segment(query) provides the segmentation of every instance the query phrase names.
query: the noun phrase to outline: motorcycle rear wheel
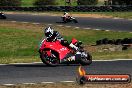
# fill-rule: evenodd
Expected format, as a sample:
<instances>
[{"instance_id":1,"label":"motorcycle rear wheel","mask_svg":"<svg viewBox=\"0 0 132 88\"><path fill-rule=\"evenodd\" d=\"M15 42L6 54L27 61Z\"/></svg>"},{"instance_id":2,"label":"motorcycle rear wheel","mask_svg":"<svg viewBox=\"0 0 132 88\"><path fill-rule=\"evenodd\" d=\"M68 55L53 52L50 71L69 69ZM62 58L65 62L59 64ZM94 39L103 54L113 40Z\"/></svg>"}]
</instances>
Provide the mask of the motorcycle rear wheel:
<instances>
[{"instance_id":1,"label":"motorcycle rear wheel","mask_svg":"<svg viewBox=\"0 0 132 88\"><path fill-rule=\"evenodd\" d=\"M0 19L6 19L7 17L2 15L1 17L0 15Z\"/></svg>"},{"instance_id":2,"label":"motorcycle rear wheel","mask_svg":"<svg viewBox=\"0 0 132 88\"><path fill-rule=\"evenodd\" d=\"M47 51L43 51L43 52L40 56L42 62L47 65L50 66L54 67L58 65L59 65L59 59L58 59L56 54L55 53L51 51L52 56L48 56L46 52Z\"/></svg>"}]
</instances>

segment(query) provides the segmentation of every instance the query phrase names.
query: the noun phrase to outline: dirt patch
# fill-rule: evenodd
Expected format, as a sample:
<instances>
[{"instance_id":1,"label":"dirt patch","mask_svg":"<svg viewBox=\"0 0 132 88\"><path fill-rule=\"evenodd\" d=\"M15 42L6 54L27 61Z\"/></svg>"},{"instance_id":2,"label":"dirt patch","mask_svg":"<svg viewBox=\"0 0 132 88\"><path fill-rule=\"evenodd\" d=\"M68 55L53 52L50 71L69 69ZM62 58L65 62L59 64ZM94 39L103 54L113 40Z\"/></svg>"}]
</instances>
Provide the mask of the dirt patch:
<instances>
[{"instance_id":1,"label":"dirt patch","mask_svg":"<svg viewBox=\"0 0 132 88\"><path fill-rule=\"evenodd\" d=\"M108 16L101 14L103 15L99 14L72 14L73 16L78 17L85 17L98 18L111 18L113 16Z\"/></svg>"},{"instance_id":2,"label":"dirt patch","mask_svg":"<svg viewBox=\"0 0 132 88\"><path fill-rule=\"evenodd\" d=\"M103 45L95 46L97 45L90 46L92 45L86 45L84 46L85 48L86 49L90 52L107 52L105 51L109 52L120 51L122 51L123 46L121 45L112 45L108 44L107 45Z\"/></svg>"},{"instance_id":3,"label":"dirt patch","mask_svg":"<svg viewBox=\"0 0 132 88\"><path fill-rule=\"evenodd\" d=\"M6 86L0 86L0 88L132 88L132 83L124 84L90 84L80 85L76 83L55 83L51 84L37 84L23 85L19 84L21 85Z\"/></svg>"}]
</instances>

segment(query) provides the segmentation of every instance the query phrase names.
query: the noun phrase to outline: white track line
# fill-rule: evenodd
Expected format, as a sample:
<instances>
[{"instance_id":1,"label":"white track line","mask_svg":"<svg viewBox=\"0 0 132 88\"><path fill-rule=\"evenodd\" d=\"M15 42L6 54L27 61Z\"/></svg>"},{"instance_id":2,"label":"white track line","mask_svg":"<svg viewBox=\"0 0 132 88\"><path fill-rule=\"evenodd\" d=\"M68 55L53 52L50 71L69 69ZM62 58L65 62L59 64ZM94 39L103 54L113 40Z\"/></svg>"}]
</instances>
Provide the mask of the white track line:
<instances>
[{"instance_id":1,"label":"white track line","mask_svg":"<svg viewBox=\"0 0 132 88\"><path fill-rule=\"evenodd\" d=\"M4 65L8 65L6 64L0 64L1 66Z\"/></svg>"},{"instance_id":2,"label":"white track line","mask_svg":"<svg viewBox=\"0 0 132 88\"><path fill-rule=\"evenodd\" d=\"M74 28L79 29L81 27L76 27Z\"/></svg>"},{"instance_id":3,"label":"white track line","mask_svg":"<svg viewBox=\"0 0 132 88\"><path fill-rule=\"evenodd\" d=\"M52 84L56 82L54 82L40 82L43 84Z\"/></svg>"},{"instance_id":4,"label":"white track line","mask_svg":"<svg viewBox=\"0 0 132 88\"><path fill-rule=\"evenodd\" d=\"M16 84L14 84L2 84L5 86L12 86Z\"/></svg>"},{"instance_id":5,"label":"white track line","mask_svg":"<svg viewBox=\"0 0 132 88\"><path fill-rule=\"evenodd\" d=\"M35 62L31 63L14 63L4 64L0 64L1 66L4 65L2 66L7 65L23 65L30 64L28 65L35 64L42 64L42 62Z\"/></svg>"},{"instance_id":6,"label":"white track line","mask_svg":"<svg viewBox=\"0 0 132 88\"><path fill-rule=\"evenodd\" d=\"M111 60L92 60L95 61L122 61L126 60L127 61L132 60L132 59L115 59Z\"/></svg>"},{"instance_id":7,"label":"white track line","mask_svg":"<svg viewBox=\"0 0 132 88\"><path fill-rule=\"evenodd\" d=\"M104 31L109 32L111 30L106 30Z\"/></svg>"},{"instance_id":8,"label":"white track line","mask_svg":"<svg viewBox=\"0 0 132 88\"><path fill-rule=\"evenodd\" d=\"M34 24L41 24L39 23L31 23Z\"/></svg>"},{"instance_id":9,"label":"white track line","mask_svg":"<svg viewBox=\"0 0 132 88\"><path fill-rule=\"evenodd\" d=\"M116 20L120 19L124 19L125 18L120 18L116 17L112 19L118 19Z\"/></svg>"},{"instance_id":10,"label":"white track line","mask_svg":"<svg viewBox=\"0 0 132 88\"><path fill-rule=\"evenodd\" d=\"M14 23L14 22L18 22L16 21L10 21Z\"/></svg>"},{"instance_id":11,"label":"white track line","mask_svg":"<svg viewBox=\"0 0 132 88\"><path fill-rule=\"evenodd\" d=\"M56 15L50 15L53 16L58 16Z\"/></svg>"},{"instance_id":12,"label":"white track line","mask_svg":"<svg viewBox=\"0 0 132 88\"><path fill-rule=\"evenodd\" d=\"M124 32L122 31L117 31L120 32Z\"/></svg>"},{"instance_id":13,"label":"white track line","mask_svg":"<svg viewBox=\"0 0 132 88\"><path fill-rule=\"evenodd\" d=\"M59 82L66 83L74 83L76 81L61 81Z\"/></svg>"},{"instance_id":14,"label":"white track line","mask_svg":"<svg viewBox=\"0 0 132 88\"><path fill-rule=\"evenodd\" d=\"M72 26L66 26L64 27L70 28Z\"/></svg>"},{"instance_id":15,"label":"white track line","mask_svg":"<svg viewBox=\"0 0 132 88\"><path fill-rule=\"evenodd\" d=\"M25 24L30 22L22 22L20 23L25 23Z\"/></svg>"},{"instance_id":16,"label":"white track line","mask_svg":"<svg viewBox=\"0 0 132 88\"><path fill-rule=\"evenodd\" d=\"M85 29L92 29L90 28L82 28Z\"/></svg>"},{"instance_id":17,"label":"white track line","mask_svg":"<svg viewBox=\"0 0 132 88\"><path fill-rule=\"evenodd\" d=\"M64 25L56 25L62 27Z\"/></svg>"},{"instance_id":18,"label":"white track line","mask_svg":"<svg viewBox=\"0 0 132 88\"><path fill-rule=\"evenodd\" d=\"M102 30L100 29L92 29L95 30Z\"/></svg>"},{"instance_id":19,"label":"white track line","mask_svg":"<svg viewBox=\"0 0 132 88\"><path fill-rule=\"evenodd\" d=\"M21 83L27 85L31 84L32 85L37 83Z\"/></svg>"},{"instance_id":20,"label":"white track line","mask_svg":"<svg viewBox=\"0 0 132 88\"><path fill-rule=\"evenodd\" d=\"M52 24L47 24L50 25L54 25Z\"/></svg>"},{"instance_id":21,"label":"white track line","mask_svg":"<svg viewBox=\"0 0 132 88\"><path fill-rule=\"evenodd\" d=\"M29 64L41 64L43 62L35 62L31 63L10 63L13 64L18 64L22 65Z\"/></svg>"},{"instance_id":22,"label":"white track line","mask_svg":"<svg viewBox=\"0 0 132 88\"><path fill-rule=\"evenodd\" d=\"M37 14L30 14L33 15L39 15Z\"/></svg>"}]
</instances>

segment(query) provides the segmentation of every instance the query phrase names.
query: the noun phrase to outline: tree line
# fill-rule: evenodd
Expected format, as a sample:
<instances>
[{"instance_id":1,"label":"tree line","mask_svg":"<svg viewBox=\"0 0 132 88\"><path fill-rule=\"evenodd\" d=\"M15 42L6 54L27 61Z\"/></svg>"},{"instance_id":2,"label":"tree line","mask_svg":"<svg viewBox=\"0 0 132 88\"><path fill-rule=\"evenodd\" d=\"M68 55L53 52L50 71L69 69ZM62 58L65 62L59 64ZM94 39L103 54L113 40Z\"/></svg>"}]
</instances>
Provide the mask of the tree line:
<instances>
[{"instance_id":1,"label":"tree line","mask_svg":"<svg viewBox=\"0 0 132 88\"><path fill-rule=\"evenodd\" d=\"M36 0L33 2L33 6L38 6L39 8L39 6L54 5L58 5L58 4L57 0ZM22 0L0 0L0 6L21 6L22 2ZM132 5L132 0L106 0L104 1L111 2L111 5ZM78 6L79 5L97 5L98 4L98 0L76 0ZM65 0L66 3L71 3L72 0Z\"/></svg>"}]
</instances>

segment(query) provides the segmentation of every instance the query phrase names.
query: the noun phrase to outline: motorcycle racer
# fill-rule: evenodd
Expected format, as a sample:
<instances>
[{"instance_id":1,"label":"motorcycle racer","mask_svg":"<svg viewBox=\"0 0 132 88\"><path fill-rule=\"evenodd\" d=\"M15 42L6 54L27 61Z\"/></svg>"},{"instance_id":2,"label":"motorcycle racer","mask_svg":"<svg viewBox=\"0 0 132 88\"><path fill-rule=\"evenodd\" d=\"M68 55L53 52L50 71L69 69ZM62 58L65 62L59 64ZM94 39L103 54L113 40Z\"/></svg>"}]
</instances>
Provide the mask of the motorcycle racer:
<instances>
[{"instance_id":1,"label":"motorcycle racer","mask_svg":"<svg viewBox=\"0 0 132 88\"><path fill-rule=\"evenodd\" d=\"M54 31L54 29L50 27L48 27L44 29L44 33L46 37L46 40L49 42L53 42L57 40L59 40L62 45L68 47L66 48L71 48L76 51L78 50L78 47L73 44L77 41L72 42L69 44L70 43L66 40L64 40L64 39L60 34L58 31ZM72 56L71 59L74 60L75 60L75 56ZM68 57L68 59L69 59L69 58Z\"/></svg>"},{"instance_id":2,"label":"motorcycle racer","mask_svg":"<svg viewBox=\"0 0 132 88\"><path fill-rule=\"evenodd\" d=\"M58 31L54 31L54 29L50 27L46 27L48 28L44 28L44 33L46 37L42 40L40 45L39 50L41 61L47 65L52 66L56 66L60 64L70 64L75 63L83 65L88 65L92 63L92 57L89 53L89 52L85 51L83 46L80 45L83 44L76 39L74 38L73 37L70 43L69 44L67 40L63 40L65 39L60 35Z\"/></svg>"},{"instance_id":3,"label":"motorcycle racer","mask_svg":"<svg viewBox=\"0 0 132 88\"><path fill-rule=\"evenodd\" d=\"M6 19L7 18L4 13L0 12L0 19Z\"/></svg>"},{"instance_id":4,"label":"motorcycle racer","mask_svg":"<svg viewBox=\"0 0 132 88\"><path fill-rule=\"evenodd\" d=\"M71 17L69 13L65 12L64 13L63 17L66 18L63 20L67 21L65 20L68 19Z\"/></svg>"},{"instance_id":5,"label":"motorcycle racer","mask_svg":"<svg viewBox=\"0 0 132 88\"><path fill-rule=\"evenodd\" d=\"M50 27L46 27L48 28L45 28L44 32L46 37L46 40L50 42L52 42L58 40L59 40L61 44L69 48L70 47L76 50L79 48L77 47L74 45L72 44L74 43L70 43L70 45L67 40L64 40L64 39L60 34L58 31L54 31L54 29Z\"/></svg>"},{"instance_id":6,"label":"motorcycle racer","mask_svg":"<svg viewBox=\"0 0 132 88\"><path fill-rule=\"evenodd\" d=\"M54 31L54 29L50 27L48 27L44 29L44 33L46 37L46 40L50 42L57 40L56 39L60 41L60 43L63 39L64 41L64 39L60 34L58 31Z\"/></svg>"}]
</instances>

